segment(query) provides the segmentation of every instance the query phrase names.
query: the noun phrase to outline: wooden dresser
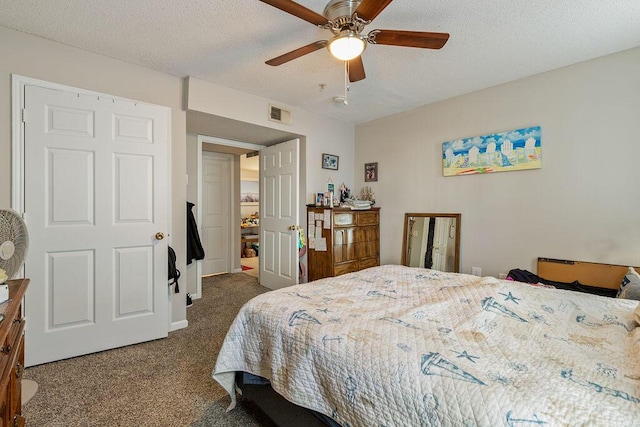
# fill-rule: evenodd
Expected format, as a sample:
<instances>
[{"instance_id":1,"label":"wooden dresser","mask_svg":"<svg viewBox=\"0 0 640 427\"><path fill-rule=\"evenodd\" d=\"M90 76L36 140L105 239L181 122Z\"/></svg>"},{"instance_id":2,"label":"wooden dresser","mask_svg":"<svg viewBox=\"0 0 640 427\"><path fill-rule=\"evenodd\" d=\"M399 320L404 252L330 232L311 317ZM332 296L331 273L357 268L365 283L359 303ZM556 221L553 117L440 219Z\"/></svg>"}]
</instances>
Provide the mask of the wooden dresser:
<instances>
[{"instance_id":1,"label":"wooden dresser","mask_svg":"<svg viewBox=\"0 0 640 427\"><path fill-rule=\"evenodd\" d=\"M380 208L375 207L368 210L351 210L347 208L329 208L308 206L308 223L311 219L309 214L314 213L314 228L322 225L322 237L326 242L326 251L315 249L309 246L308 255L308 267L309 281L340 275L380 265L380 233L379 229L380 215ZM330 224L326 225L324 219L319 223L319 218L324 218L325 211L329 213ZM309 240L314 237L308 229Z\"/></svg>"},{"instance_id":2,"label":"wooden dresser","mask_svg":"<svg viewBox=\"0 0 640 427\"><path fill-rule=\"evenodd\" d=\"M21 402L22 398L21 387L21 381L24 370L24 337L23 333L25 324L22 311L22 301L30 279L8 280L10 300L0 305L0 312L4 317L0 324L0 370L2 374L0 382L0 427L15 426L25 426L25 420L21 414Z\"/></svg>"}]
</instances>

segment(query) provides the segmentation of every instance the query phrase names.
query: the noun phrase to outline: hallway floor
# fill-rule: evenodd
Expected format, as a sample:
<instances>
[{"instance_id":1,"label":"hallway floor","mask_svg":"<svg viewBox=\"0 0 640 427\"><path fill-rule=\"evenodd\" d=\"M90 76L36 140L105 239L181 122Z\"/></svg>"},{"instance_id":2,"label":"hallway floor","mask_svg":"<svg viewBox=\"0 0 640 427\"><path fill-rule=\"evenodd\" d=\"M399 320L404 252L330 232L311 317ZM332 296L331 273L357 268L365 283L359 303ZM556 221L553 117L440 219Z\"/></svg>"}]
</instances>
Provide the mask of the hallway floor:
<instances>
[{"instance_id":1,"label":"hallway floor","mask_svg":"<svg viewBox=\"0 0 640 427\"><path fill-rule=\"evenodd\" d=\"M245 270L242 272L257 278L259 274L259 257L252 257L248 258L241 258L241 265L244 266L252 268L249 270Z\"/></svg>"}]
</instances>

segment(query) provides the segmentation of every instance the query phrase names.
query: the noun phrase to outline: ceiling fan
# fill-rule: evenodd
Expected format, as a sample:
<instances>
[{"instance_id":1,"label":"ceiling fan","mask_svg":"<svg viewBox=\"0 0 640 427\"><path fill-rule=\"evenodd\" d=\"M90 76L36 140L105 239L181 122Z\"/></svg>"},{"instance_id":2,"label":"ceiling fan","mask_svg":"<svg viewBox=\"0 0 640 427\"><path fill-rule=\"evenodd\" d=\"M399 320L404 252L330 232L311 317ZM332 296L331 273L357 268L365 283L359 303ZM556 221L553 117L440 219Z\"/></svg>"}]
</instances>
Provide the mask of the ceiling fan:
<instances>
[{"instance_id":1,"label":"ceiling fan","mask_svg":"<svg viewBox=\"0 0 640 427\"><path fill-rule=\"evenodd\" d=\"M361 34L365 26L370 24L393 0L331 0L327 5L321 15L291 0L259 0L265 3L284 11L324 29L328 29L335 35L329 40L320 40L266 61L267 65L278 66L325 47L327 47L333 56L348 63L349 82L354 82L362 80L366 77L361 55L366 47L367 43L432 49L439 49L443 47L449 38L449 34L443 33L375 29L365 35Z\"/></svg>"}]
</instances>

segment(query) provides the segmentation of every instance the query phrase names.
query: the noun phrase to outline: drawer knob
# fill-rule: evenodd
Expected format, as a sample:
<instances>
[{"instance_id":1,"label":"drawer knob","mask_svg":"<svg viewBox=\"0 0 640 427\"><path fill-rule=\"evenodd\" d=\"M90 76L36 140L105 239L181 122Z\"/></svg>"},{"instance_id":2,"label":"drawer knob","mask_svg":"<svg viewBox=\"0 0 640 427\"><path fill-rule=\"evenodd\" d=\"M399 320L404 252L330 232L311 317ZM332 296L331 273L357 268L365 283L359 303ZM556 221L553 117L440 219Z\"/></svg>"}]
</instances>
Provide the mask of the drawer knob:
<instances>
[{"instance_id":1,"label":"drawer knob","mask_svg":"<svg viewBox=\"0 0 640 427\"><path fill-rule=\"evenodd\" d=\"M0 349L0 353L1 352L5 354L9 354L11 351L11 344L4 346Z\"/></svg>"}]
</instances>

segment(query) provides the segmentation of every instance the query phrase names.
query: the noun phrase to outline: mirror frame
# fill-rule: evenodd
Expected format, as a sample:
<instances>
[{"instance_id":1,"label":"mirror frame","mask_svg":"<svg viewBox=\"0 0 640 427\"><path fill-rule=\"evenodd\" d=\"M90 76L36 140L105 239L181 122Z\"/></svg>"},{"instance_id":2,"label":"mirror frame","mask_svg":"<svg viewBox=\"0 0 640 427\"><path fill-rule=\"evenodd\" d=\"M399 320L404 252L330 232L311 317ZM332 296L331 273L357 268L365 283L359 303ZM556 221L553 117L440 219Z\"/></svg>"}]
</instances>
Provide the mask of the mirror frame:
<instances>
[{"instance_id":1,"label":"mirror frame","mask_svg":"<svg viewBox=\"0 0 640 427\"><path fill-rule=\"evenodd\" d=\"M407 265L406 252L407 254L408 232L408 222L410 217L431 217L456 218L455 254L454 273L460 273L460 240L461 218L461 213L405 213L404 220L404 227L402 246L402 251L401 264L405 266Z\"/></svg>"}]
</instances>

